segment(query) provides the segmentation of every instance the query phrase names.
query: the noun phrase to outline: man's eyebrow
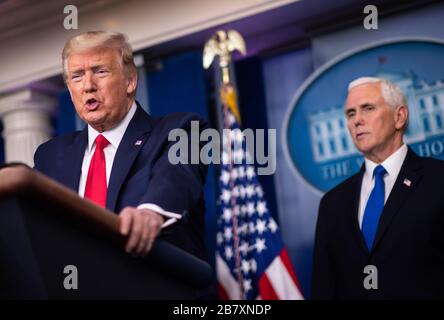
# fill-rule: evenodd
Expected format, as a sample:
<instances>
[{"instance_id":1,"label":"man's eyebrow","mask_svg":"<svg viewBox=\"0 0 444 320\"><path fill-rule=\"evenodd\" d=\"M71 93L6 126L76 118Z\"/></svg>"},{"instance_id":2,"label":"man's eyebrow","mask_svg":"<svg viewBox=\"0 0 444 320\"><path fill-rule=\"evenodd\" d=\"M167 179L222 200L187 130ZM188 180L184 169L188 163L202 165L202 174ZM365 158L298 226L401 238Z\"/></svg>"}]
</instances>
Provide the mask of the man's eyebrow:
<instances>
[{"instance_id":1,"label":"man's eyebrow","mask_svg":"<svg viewBox=\"0 0 444 320\"><path fill-rule=\"evenodd\" d=\"M80 73L84 72L84 69L81 67L77 67L79 68L74 68L71 72L72 74L76 73Z\"/></svg>"},{"instance_id":2,"label":"man's eyebrow","mask_svg":"<svg viewBox=\"0 0 444 320\"><path fill-rule=\"evenodd\" d=\"M96 65L91 65L90 69L91 68L93 70L105 67L105 65L101 64L94 64Z\"/></svg>"},{"instance_id":3,"label":"man's eyebrow","mask_svg":"<svg viewBox=\"0 0 444 320\"><path fill-rule=\"evenodd\" d=\"M369 106L375 106L375 104L373 103L368 102L364 102L360 104L359 107L361 108Z\"/></svg>"},{"instance_id":4,"label":"man's eyebrow","mask_svg":"<svg viewBox=\"0 0 444 320\"><path fill-rule=\"evenodd\" d=\"M106 67L106 66L102 64L98 64L96 65L92 65L87 69L90 69L94 71L95 70ZM77 67L79 68L75 68L70 72L73 73L81 73L85 71L86 70L82 67Z\"/></svg>"},{"instance_id":5,"label":"man's eyebrow","mask_svg":"<svg viewBox=\"0 0 444 320\"><path fill-rule=\"evenodd\" d=\"M100 69L113 70L114 68L114 66L110 64L104 63L99 64L91 65L90 69L94 71L98 71L96 70Z\"/></svg>"},{"instance_id":6,"label":"man's eyebrow","mask_svg":"<svg viewBox=\"0 0 444 320\"><path fill-rule=\"evenodd\" d=\"M364 102L360 104L356 107L357 106L352 106L345 110L345 114L347 114L353 111L356 111L357 108L364 108L368 106L375 106L375 104L370 102Z\"/></svg>"},{"instance_id":7,"label":"man's eyebrow","mask_svg":"<svg viewBox=\"0 0 444 320\"><path fill-rule=\"evenodd\" d=\"M355 111L357 109L353 106L349 107L349 108L345 110L345 114L347 114L352 111Z\"/></svg>"}]
</instances>

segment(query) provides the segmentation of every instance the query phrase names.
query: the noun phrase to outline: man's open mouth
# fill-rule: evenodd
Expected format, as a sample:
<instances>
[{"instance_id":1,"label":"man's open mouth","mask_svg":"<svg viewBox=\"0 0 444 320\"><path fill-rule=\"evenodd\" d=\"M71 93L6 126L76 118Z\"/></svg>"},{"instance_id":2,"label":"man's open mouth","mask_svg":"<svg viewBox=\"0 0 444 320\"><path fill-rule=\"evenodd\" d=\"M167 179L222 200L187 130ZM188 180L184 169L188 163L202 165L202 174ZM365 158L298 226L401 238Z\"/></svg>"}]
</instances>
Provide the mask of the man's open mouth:
<instances>
[{"instance_id":1,"label":"man's open mouth","mask_svg":"<svg viewBox=\"0 0 444 320\"><path fill-rule=\"evenodd\" d=\"M86 101L85 106L89 111L93 111L97 109L99 105L99 103L95 98L91 98Z\"/></svg>"}]
</instances>

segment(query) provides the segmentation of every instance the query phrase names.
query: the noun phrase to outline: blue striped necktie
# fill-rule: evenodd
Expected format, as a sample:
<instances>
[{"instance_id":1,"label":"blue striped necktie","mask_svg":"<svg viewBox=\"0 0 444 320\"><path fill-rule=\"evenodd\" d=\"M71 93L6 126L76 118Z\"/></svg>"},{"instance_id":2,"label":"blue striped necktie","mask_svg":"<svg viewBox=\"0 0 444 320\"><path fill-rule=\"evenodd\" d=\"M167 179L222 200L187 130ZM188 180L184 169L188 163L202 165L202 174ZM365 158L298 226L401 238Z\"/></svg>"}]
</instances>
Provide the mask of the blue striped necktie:
<instances>
[{"instance_id":1,"label":"blue striped necktie","mask_svg":"<svg viewBox=\"0 0 444 320\"><path fill-rule=\"evenodd\" d=\"M362 232L364 236L369 251L371 251L373 243L377 230L380 217L383 210L384 204L385 189L383 177L387 172L382 165L378 165L374 170L373 174L375 178L375 182L374 187L370 195L367 203L365 208L363 220L362 225Z\"/></svg>"}]
</instances>

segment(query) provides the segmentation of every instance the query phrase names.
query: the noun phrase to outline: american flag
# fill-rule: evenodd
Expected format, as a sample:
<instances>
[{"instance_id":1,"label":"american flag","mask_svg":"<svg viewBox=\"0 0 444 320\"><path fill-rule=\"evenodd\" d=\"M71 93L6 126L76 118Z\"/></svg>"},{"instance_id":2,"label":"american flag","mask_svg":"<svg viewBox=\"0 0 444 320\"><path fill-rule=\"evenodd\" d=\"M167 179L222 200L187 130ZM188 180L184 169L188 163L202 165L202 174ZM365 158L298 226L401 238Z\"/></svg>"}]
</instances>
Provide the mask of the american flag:
<instances>
[{"instance_id":1,"label":"american flag","mask_svg":"<svg viewBox=\"0 0 444 320\"><path fill-rule=\"evenodd\" d=\"M221 173L219 181L221 193L219 198L220 212L217 222L218 231L216 241L216 270L218 281L219 296L223 299L237 300L268 299L303 299L290 259L281 239L278 226L268 210L263 191L256 176L255 169L246 148L246 143L234 114L238 116L233 87L221 89L234 95L230 98L222 94L224 126Z\"/></svg>"}]
</instances>

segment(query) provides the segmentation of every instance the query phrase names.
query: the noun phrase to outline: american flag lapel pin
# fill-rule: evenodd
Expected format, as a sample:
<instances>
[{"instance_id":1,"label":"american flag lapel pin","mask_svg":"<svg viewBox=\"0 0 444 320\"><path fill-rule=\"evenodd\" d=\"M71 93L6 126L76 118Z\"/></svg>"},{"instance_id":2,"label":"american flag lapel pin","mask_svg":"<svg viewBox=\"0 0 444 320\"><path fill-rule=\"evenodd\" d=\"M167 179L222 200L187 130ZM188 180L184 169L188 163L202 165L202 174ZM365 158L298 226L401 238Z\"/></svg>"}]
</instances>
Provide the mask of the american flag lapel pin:
<instances>
[{"instance_id":1,"label":"american flag lapel pin","mask_svg":"<svg viewBox=\"0 0 444 320\"><path fill-rule=\"evenodd\" d=\"M410 180L406 178L405 178L403 182L403 184L407 186L407 187L411 187L412 183L411 180Z\"/></svg>"},{"instance_id":2,"label":"american flag lapel pin","mask_svg":"<svg viewBox=\"0 0 444 320\"><path fill-rule=\"evenodd\" d=\"M137 140L134 145L137 146L143 145L142 144L143 141L141 140Z\"/></svg>"}]
</instances>

